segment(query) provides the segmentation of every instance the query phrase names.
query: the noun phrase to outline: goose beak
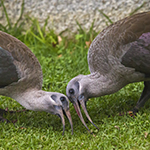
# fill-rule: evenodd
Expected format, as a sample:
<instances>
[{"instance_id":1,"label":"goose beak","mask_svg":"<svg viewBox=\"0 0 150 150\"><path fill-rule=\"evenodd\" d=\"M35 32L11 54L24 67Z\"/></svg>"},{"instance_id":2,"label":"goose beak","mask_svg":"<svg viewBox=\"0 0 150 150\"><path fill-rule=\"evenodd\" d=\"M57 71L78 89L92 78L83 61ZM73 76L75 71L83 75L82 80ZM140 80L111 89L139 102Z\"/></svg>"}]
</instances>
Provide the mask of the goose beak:
<instances>
[{"instance_id":1,"label":"goose beak","mask_svg":"<svg viewBox=\"0 0 150 150\"><path fill-rule=\"evenodd\" d=\"M60 120L61 119L63 127L63 131L62 135L64 135L65 129L65 121L64 116L65 114L66 118L68 118L69 122L70 122L72 134L73 134L73 125L71 115L69 109L64 109L61 107L55 106L55 107L57 111L56 115L59 116Z\"/></svg>"},{"instance_id":2,"label":"goose beak","mask_svg":"<svg viewBox=\"0 0 150 150\"><path fill-rule=\"evenodd\" d=\"M63 114L63 110L61 109L59 109L59 113L57 113L57 114L60 118L62 122L63 127L63 131L62 135L64 135L65 129L65 120Z\"/></svg>"},{"instance_id":3,"label":"goose beak","mask_svg":"<svg viewBox=\"0 0 150 150\"><path fill-rule=\"evenodd\" d=\"M72 136L73 134L73 125L71 115L69 109L65 110L63 108L63 112L66 117L66 119L67 117L71 126Z\"/></svg>"},{"instance_id":4,"label":"goose beak","mask_svg":"<svg viewBox=\"0 0 150 150\"><path fill-rule=\"evenodd\" d=\"M89 121L98 129L99 129L93 122L90 117L88 113L86 108L85 101L84 99L83 99L79 101L83 110L84 110L84 112Z\"/></svg>"},{"instance_id":5,"label":"goose beak","mask_svg":"<svg viewBox=\"0 0 150 150\"><path fill-rule=\"evenodd\" d=\"M91 133L91 132L87 126L84 120L80 109L79 106L78 102L76 98L73 99L73 104L76 111L80 119L83 124L87 129L90 133Z\"/></svg>"}]
</instances>

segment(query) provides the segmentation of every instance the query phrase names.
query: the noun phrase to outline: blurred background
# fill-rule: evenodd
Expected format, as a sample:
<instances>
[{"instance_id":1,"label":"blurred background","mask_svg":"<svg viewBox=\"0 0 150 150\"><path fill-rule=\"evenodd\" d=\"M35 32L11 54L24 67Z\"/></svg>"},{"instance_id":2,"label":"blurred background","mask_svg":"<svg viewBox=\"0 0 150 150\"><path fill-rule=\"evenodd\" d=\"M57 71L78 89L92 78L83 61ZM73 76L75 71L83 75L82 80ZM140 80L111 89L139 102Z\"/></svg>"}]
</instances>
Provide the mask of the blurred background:
<instances>
[{"instance_id":1,"label":"blurred background","mask_svg":"<svg viewBox=\"0 0 150 150\"><path fill-rule=\"evenodd\" d=\"M16 22L20 16L20 13L22 9L22 3L24 3L23 10L23 14L22 18L29 16L32 18L37 18L41 26L43 26L45 22L46 19L48 19L48 26L52 29L58 34L62 32L67 31L76 32L77 30L77 21L85 30L89 29L94 20L94 24L93 29L97 31L101 30L105 27L111 23L105 18L107 17L103 15L105 14L114 22L121 19L134 13L140 12L147 11L150 9L150 0L143 0L145 1L139 0L3 0L3 4L4 4L12 24ZM5 15L5 14L2 3L1 2L0 9L1 10L3 10L3 11L0 11L0 23L4 25L7 24L7 19ZM29 23L25 23L25 26L28 27ZM63 33L68 35L68 32Z\"/></svg>"}]
</instances>

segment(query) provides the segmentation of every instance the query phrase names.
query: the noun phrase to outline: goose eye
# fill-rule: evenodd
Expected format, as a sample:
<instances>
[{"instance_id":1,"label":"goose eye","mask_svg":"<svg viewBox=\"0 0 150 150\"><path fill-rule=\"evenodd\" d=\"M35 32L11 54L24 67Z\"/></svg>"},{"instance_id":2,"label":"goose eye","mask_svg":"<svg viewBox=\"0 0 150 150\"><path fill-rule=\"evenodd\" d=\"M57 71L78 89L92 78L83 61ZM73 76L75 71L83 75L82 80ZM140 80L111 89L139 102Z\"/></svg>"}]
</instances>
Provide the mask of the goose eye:
<instances>
[{"instance_id":1,"label":"goose eye","mask_svg":"<svg viewBox=\"0 0 150 150\"><path fill-rule=\"evenodd\" d=\"M65 97L60 97L60 99L63 103L66 99Z\"/></svg>"},{"instance_id":2,"label":"goose eye","mask_svg":"<svg viewBox=\"0 0 150 150\"><path fill-rule=\"evenodd\" d=\"M74 89L70 89L69 92L70 94L74 94Z\"/></svg>"}]
</instances>

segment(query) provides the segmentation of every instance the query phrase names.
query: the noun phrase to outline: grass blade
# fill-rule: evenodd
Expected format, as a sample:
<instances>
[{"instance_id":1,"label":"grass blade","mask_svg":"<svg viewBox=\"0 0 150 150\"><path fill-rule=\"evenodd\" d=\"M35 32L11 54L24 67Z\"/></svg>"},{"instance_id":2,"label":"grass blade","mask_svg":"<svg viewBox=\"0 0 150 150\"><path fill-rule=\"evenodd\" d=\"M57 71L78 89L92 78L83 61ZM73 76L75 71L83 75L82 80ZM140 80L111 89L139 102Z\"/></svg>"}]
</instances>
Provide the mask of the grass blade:
<instances>
[{"instance_id":1,"label":"grass blade","mask_svg":"<svg viewBox=\"0 0 150 150\"><path fill-rule=\"evenodd\" d=\"M10 19L9 19L7 11L5 6L3 0L1 0L1 4L3 8L4 12L6 16L7 22L10 29L11 27Z\"/></svg>"},{"instance_id":2,"label":"grass blade","mask_svg":"<svg viewBox=\"0 0 150 150\"><path fill-rule=\"evenodd\" d=\"M24 10L24 3L25 5L24 0L22 2L21 8L21 12L19 17L17 21L14 26L14 28L16 28L19 22L22 18Z\"/></svg>"},{"instance_id":3,"label":"grass blade","mask_svg":"<svg viewBox=\"0 0 150 150\"><path fill-rule=\"evenodd\" d=\"M1 30L5 32L7 31L6 27L1 24L0 25L0 30Z\"/></svg>"},{"instance_id":4,"label":"grass blade","mask_svg":"<svg viewBox=\"0 0 150 150\"><path fill-rule=\"evenodd\" d=\"M36 35L31 31L30 32L31 34L41 42L44 43L46 42L42 40L44 39L42 39Z\"/></svg>"},{"instance_id":5,"label":"grass blade","mask_svg":"<svg viewBox=\"0 0 150 150\"><path fill-rule=\"evenodd\" d=\"M45 41L44 36L42 32L41 28L38 21L36 21L36 23L37 29L40 35L42 40Z\"/></svg>"},{"instance_id":6,"label":"grass blade","mask_svg":"<svg viewBox=\"0 0 150 150\"><path fill-rule=\"evenodd\" d=\"M110 23L113 24L113 22L102 10L98 10Z\"/></svg>"},{"instance_id":7,"label":"grass blade","mask_svg":"<svg viewBox=\"0 0 150 150\"><path fill-rule=\"evenodd\" d=\"M80 31L83 35L85 32L78 21L76 19L76 22L79 27L79 33Z\"/></svg>"},{"instance_id":8,"label":"grass blade","mask_svg":"<svg viewBox=\"0 0 150 150\"><path fill-rule=\"evenodd\" d=\"M49 17L49 15L45 21L43 28L43 32L45 33L46 31L46 27L48 23Z\"/></svg>"},{"instance_id":9,"label":"grass blade","mask_svg":"<svg viewBox=\"0 0 150 150\"><path fill-rule=\"evenodd\" d=\"M143 2L143 4L138 7L133 11L128 15L130 16L134 14L143 7L146 3L147 2Z\"/></svg>"}]
</instances>

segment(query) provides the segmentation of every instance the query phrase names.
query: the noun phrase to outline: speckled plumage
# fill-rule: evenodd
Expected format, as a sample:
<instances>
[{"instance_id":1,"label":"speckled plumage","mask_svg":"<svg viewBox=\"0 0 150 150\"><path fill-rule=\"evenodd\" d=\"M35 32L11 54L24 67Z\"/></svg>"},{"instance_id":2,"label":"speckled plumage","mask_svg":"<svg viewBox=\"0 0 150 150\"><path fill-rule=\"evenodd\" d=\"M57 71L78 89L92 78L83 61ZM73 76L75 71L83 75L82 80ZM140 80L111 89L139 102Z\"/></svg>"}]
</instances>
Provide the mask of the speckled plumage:
<instances>
[{"instance_id":1,"label":"speckled plumage","mask_svg":"<svg viewBox=\"0 0 150 150\"><path fill-rule=\"evenodd\" d=\"M121 20L111 25L102 31L93 41L90 47L88 54L88 60L89 68L91 73L96 72L100 72L101 74L105 74L109 73L112 68L113 64L117 62L113 62L111 58L115 57L114 58L114 61L118 61L120 64L123 55L127 52L134 41L138 40L143 33L145 33L150 32L150 14L149 12L147 13L143 13L131 16Z\"/></svg>"},{"instance_id":2,"label":"speckled plumage","mask_svg":"<svg viewBox=\"0 0 150 150\"><path fill-rule=\"evenodd\" d=\"M116 92L122 88L127 84L135 82L144 81L145 87L143 91L142 95L138 102L136 107L132 110L137 111L150 97L150 88L149 84L150 78L150 12L146 12L138 14L123 19L111 25L105 29L101 32L99 34L93 41L90 46L88 54L88 63L91 74L89 75L80 75L74 78L68 83L66 91L67 95L76 108L78 104L77 101L82 104L81 105L90 121L90 118L86 109L85 104L90 97L97 97L110 94ZM78 82L79 88L75 87L74 83ZM71 89L75 90L73 94L68 91ZM81 113L78 113L80 120L82 117ZM80 110L77 111L80 112Z\"/></svg>"},{"instance_id":3,"label":"speckled plumage","mask_svg":"<svg viewBox=\"0 0 150 150\"><path fill-rule=\"evenodd\" d=\"M8 91L15 91L12 89L16 88L17 90L19 86L19 92L24 91L27 89L32 88L36 89L41 90L43 81L43 76L40 64L35 56L27 46L17 39L10 35L1 31L0 32L0 47L4 50L8 52L12 56L13 60L13 64L15 65L18 76L19 82L13 86L13 84L4 88L7 89L8 87ZM4 95L3 90L5 89L0 89L0 94ZM5 94L6 96L10 96L6 93ZM5 65L5 63L4 63L0 65ZM9 74L10 74L9 70L7 70ZM4 58L3 56L2 59ZM23 86L23 90L22 88Z\"/></svg>"},{"instance_id":4,"label":"speckled plumage","mask_svg":"<svg viewBox=\"0 0 150 150\"><path fill-rule=\"evenodd\" d=\"M71 124L72 132L73 134L73 129L71 117L69 110L69 102L67 97L63 94L54 92L50 92L42 91L42 88L43 76L40 64L36 57L26 45L14 37L8 34L1 31L0 32L0 95L2 95L10 97L14 99L27 109L37 111L44 111L57 115L61 118L63 125L63 132L65 129L65 121L63 116L63 112L66 115L69 120L70 124ZM0 119L2 118L0 115Z\"/></svg>"}]
</instances>

